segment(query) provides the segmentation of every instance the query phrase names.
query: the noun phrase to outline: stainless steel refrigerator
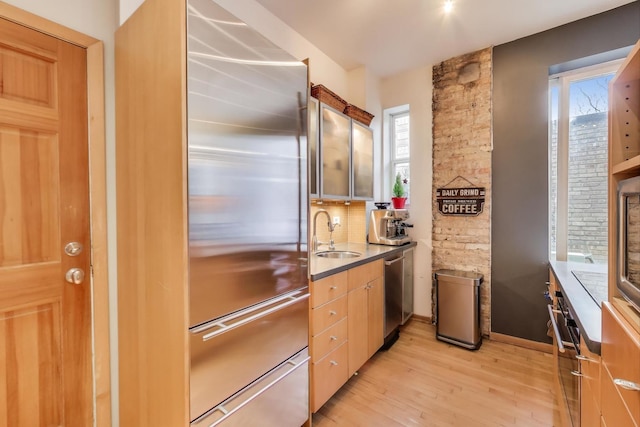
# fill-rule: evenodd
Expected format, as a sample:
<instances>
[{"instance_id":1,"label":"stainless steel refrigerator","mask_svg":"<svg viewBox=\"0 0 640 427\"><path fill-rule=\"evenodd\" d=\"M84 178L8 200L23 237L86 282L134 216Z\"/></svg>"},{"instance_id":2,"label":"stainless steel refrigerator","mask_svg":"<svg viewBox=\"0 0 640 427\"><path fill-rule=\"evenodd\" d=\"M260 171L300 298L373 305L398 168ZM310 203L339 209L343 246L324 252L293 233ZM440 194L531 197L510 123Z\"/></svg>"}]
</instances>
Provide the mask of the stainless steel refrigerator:
<instances>
[{"instance_id":1,"label":"stainless steel refrigerator","mask_svg":"<svg viewBox=\"0 0 640 427\"><path fill-rule=\"evenodd\" d=\"M190 401L191 424L198 426L223 425L300 426L308 417L308 299L307 234L308 214L306 112L308 83L306 66L292 57L210 0L188 0L188 62L187 66L188 120L189 255L190 259Z\"/></svg>"}]
</instances>

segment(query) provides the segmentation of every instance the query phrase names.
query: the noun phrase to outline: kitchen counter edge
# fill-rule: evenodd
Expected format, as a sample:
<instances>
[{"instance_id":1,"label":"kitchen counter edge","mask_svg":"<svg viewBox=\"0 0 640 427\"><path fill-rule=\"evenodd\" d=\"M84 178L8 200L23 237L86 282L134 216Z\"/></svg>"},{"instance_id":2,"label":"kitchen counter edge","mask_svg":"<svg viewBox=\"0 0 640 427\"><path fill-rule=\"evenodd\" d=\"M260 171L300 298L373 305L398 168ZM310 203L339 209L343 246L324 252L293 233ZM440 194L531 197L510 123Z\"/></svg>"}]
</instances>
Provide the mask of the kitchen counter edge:
<instances>
[{"instance_id":1,"label":"kitchen counter edge","mask_svg":"<svg viewBox=\"0 0 640 427\"><path fill-rule=\"evenodd\" d=\"M319 257L314 254L310 255L310 280L315 281L347 270L388 256L417 246L417 242L412 242L399 246L390 246L361 243L340 243L335 245L335 250L340 251L354 251L363 254L359 257L340 259L332 259Z\"/></svg>"},{"instance_id":2,"label":"kitchen counter edge","mask_svg":"<svg viewBox=\"0 0 640 427\"><path fill-rule=\"evenodd\" d=\"M596 272L607 272L606 266L594 264L588 264L558 261L549 261L549 264L566 300L575 314L577 323L580 330L581 335L590 351L595 354L601 355L601 308L591 297L573 274L571 270L590 270Z\"/></svg>"}]
</instances>

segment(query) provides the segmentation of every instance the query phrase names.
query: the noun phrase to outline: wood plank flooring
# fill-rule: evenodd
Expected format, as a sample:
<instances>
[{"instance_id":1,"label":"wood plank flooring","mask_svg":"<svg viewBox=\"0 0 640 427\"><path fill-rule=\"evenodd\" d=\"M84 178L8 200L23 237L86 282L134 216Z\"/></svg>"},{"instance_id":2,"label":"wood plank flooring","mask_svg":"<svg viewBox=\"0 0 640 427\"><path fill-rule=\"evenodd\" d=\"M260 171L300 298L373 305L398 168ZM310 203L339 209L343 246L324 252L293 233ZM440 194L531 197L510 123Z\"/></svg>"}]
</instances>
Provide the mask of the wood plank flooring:
<instances>
[{"instance_id":1,"label":"wood plank flooring","mask_svg":"<svg viewBox=\"0 0 640 427\"><path fill-rule=\"evenodd\" d=\"M313 427L358 426L374 427L409 426L460 426L469 427L524 426L543 427L561 426L560 416L553 390L553 355L484 339L480 350L472 351L435 340L435 326L414 319L403 327L398 341L387 351L380 351L361 368L312 418Z\"/></svg>"}]
</instances>

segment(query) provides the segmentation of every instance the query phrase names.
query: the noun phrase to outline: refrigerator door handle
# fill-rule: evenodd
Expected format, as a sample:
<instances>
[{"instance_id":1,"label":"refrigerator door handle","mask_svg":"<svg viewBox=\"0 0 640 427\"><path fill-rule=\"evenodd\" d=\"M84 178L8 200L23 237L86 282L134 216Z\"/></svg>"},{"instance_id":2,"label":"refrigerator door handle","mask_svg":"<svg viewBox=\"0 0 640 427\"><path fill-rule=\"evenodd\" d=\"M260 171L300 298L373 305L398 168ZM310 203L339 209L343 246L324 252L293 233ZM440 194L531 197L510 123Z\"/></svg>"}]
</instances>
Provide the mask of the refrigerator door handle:
<instances>
[{"instance_id":1,"label":"refrigerator door handle","mask_svg":"<svg viewBox=\"0 0 640 427\"><path fill-rule=\"evenodd\" d=\"M257 392L239 403L237 401L239 396L241 399L246 393L243 391L231 397L190 423L192 425L198 424L202 421L206 421L206 419L216 412L220 412L222 416L221 418L209 425L209 427L214 427L242 408L266 392L293 372L302 366L310 360L310 356L306 355L300 360L299 354L284 362L282 366L269 375L271 377L274 373L278 376L265 385L260 382L250 387L250 389L258 389ZM233 409L226 409L229 405Z\"/></svg>"},{"instance_id":2,"label":"refrigerator door handle","mask_svg":"<svg viewBox=\"0 0 640 427\"><path fill-rule=\"evenodd\" d=\"M299 296L292 295L284 296L281 299L286 301L282 303L263 310L264 306L251 307L235 314L232 318L222 319L206 326L206 330L215 327L221 328L204 335L203 334L202 341L207 341L219 335L256 320L266 316L277 311L285 308L310 297L308 292ZM227 323L225 322L240 317L246 316L255 311L257 312L234 323ZM202 328L197 331L202 333Z\"/></svg>"}]
</instances>

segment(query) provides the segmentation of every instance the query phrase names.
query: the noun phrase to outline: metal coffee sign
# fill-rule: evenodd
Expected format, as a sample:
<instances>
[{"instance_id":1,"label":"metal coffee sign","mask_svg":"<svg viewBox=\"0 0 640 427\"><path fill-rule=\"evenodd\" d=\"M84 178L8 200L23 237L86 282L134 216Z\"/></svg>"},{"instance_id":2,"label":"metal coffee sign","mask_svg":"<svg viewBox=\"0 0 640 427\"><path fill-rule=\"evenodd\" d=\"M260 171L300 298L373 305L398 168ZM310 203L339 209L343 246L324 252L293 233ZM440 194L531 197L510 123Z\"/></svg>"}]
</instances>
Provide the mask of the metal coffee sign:
<instances>
[{"instance_id":1,"label":"metal coffee sign","mask_svg":"<svg viewBox=\"0 0 640 427\"><path fill-rule=\"evenodd\" d=\"M466 216L476 216L482 213L485 200L485 187L468 187L466 188L440 188L436 189L436 199L438 206L438 211L443 215Z\"/></svg>"}]
</instances>

